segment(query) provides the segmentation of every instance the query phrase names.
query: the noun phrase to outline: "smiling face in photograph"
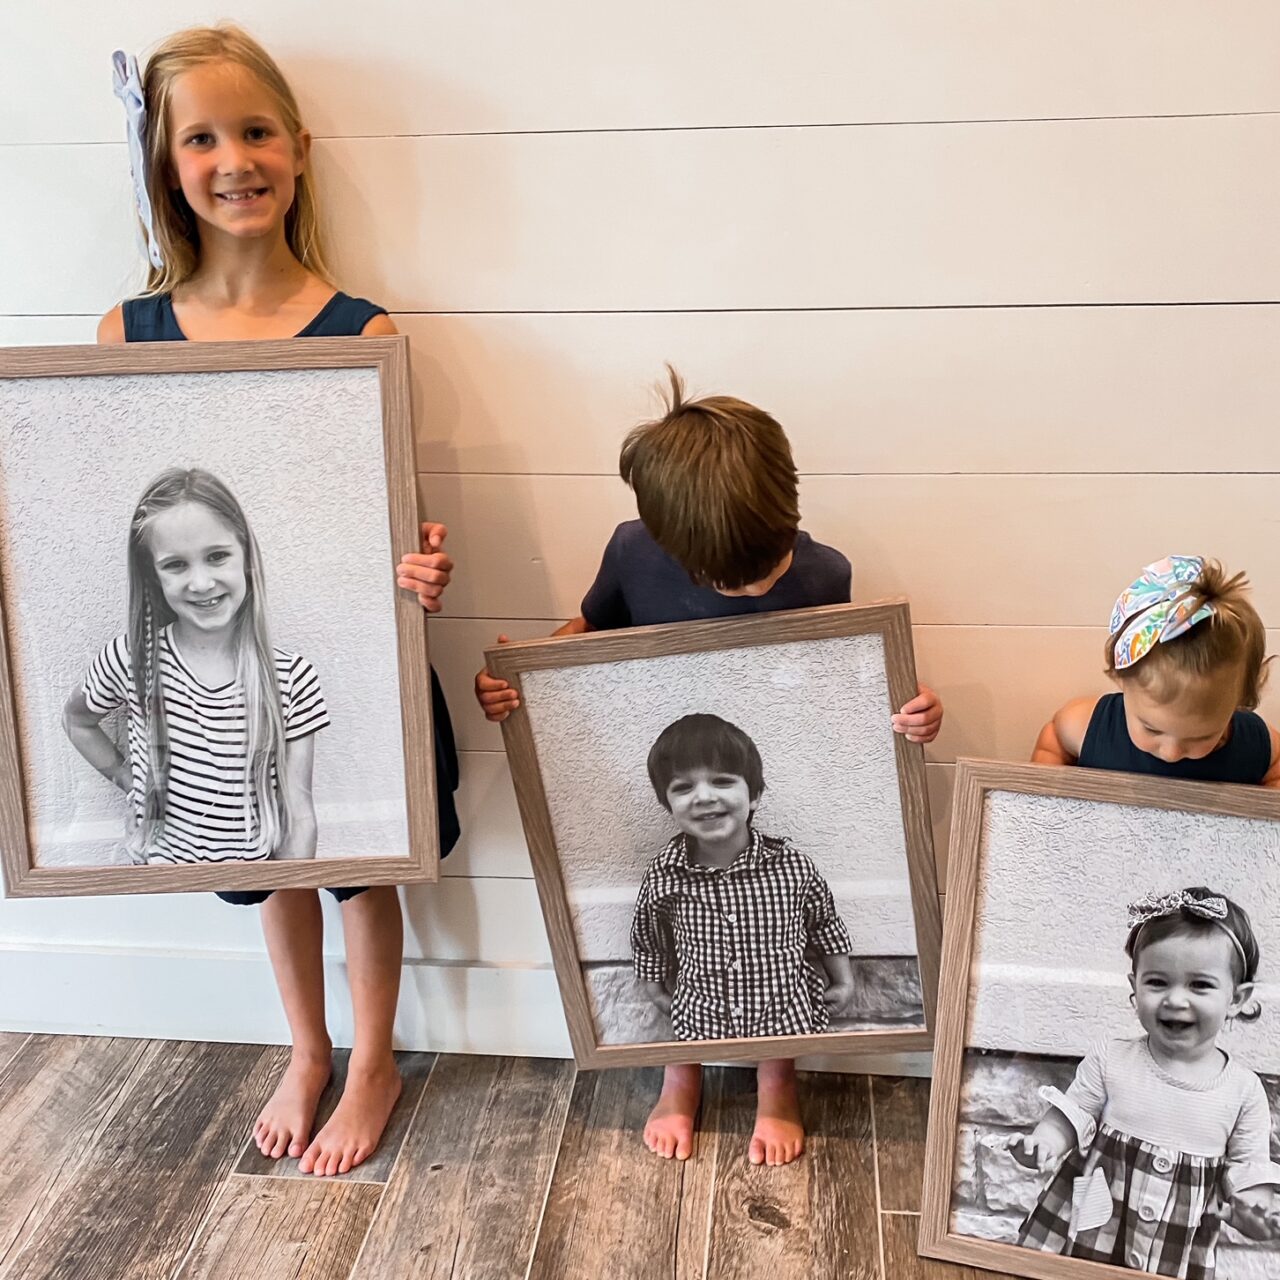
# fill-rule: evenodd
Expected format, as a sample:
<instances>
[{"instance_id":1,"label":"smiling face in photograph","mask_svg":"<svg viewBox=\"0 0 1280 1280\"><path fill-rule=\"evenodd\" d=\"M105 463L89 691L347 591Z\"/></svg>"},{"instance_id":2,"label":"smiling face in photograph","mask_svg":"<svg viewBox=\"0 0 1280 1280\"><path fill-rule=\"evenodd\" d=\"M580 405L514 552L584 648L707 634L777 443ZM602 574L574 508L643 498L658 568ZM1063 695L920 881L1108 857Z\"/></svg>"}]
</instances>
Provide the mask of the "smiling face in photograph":
<instances>
[{"instance_id":1,"label":"smiling face in photograph","mask_svg":"<svg viewBox=\"0 0 1280 1280\"><path fill-rule=\"evenodd\" d=\"M1130 979L1140 1022L1157 1054L1179 1061L1198 1056L1212 1046L1227 1018L1238 1012L1248 994L1248 987L1236 987L1233 944L1224 931L1216 929L1207 933L1175 934L1142 947Z\"/></svg>"},{"instance_id":2,"label":"smiling face in photograph","mask_svg":"<svg viewBox=\"0 0 1280 1280\"><path fill-rule=\"evenodd\" d=\"M666 789L667 804L681 831L702 844L723 847L747 843L747 825L759 801L752 801L747 780L739 775L702 766L676 771Z\"/></svg>"},{"instance_id":3,"label":"smiling face in photograph","mask_svg":"<svg viewBox=\"0 0 1280 1280\"><path fill-rule=\"evenodd\" d=\"M196 502L183 502L155 516L149 526L147 543L161 590L180 627L202 632L216 631L233 623L247 593L244 551L232 528L207 506Z\"/></svg>"}]
</instances>

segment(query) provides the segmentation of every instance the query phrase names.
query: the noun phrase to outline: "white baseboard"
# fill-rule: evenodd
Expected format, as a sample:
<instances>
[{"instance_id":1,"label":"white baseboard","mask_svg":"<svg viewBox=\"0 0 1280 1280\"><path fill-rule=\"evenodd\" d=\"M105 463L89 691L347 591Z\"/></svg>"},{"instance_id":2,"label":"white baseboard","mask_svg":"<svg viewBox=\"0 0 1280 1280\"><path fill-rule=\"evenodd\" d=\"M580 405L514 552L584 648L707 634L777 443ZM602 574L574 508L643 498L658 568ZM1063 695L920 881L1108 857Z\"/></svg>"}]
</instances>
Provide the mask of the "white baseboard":
<instances>
[{"instance_id":1,"label":"white baseboard","mask_svg":"<svg viewBox=\"0 0 1280 1280\"><path fill-rule=\"evenodd\" d=\"M0 1030L10 1031L257 1043L288 1044L288 1033L267 957L249 952L65 946L0 946ZM397 1048L443 1052L535 1057L571 1057L571 1050L554 974L549 967L483 965L419 960L405 963L396 1026ZM801 1060L807 1069L895 1075L928 1075L929 1055L916 1053L852 1059L826 1057ZM344 964L338 958L326 958L327 1003L330 1031L336 1045L350 1046L352 1033L350 1001Z\"/></svg>"}]
</instances>

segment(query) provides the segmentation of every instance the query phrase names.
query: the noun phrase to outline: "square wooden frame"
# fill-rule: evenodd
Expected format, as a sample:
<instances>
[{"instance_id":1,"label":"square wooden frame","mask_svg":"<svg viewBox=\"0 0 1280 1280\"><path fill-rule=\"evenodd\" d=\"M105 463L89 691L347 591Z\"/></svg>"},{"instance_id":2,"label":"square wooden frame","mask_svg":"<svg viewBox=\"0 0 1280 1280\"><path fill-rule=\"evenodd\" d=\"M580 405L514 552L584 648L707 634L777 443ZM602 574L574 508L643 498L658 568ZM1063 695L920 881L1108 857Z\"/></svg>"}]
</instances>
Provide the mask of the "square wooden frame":
<instances>
[{"instance_id":1,"label":"square wooden frame","mask_svg":"<svg viewBox=\"0 0 1280 1280\"><path fill-rule=\"evenodd\" d=\"M437 880L439 865L432 718L425 615L415 597L393 587L391 563L386 567L390 592L394 590L410 857L379 856L164 866L44 867L32 866L32 837L26 803L1 583L0 588L0 864L4 869L5 896L14 898L315 887L346 884L393 884ZM100 376L290 370L375 369L380 383L390 540L394 558L420 549L411 411L407 337L312 338L286 341L152 343L117 345L0 348L0 379L71 378Z\"/></svg>"},{"instance_id":2,"label":"square wooden frame","mask_svg":"<svg viewBox=\"0 0 1280 1280\"><path fill-rule=\"evenodd\" d=\"M666 1064L700 1056L725 1061L821 1054L926 1050L931 1047L941 941L941 923L922 747L894 734L896 763L925 1018L925 1028L689 1041L664 1041L641 1045L600 1045L597 1040L528 713L523 706L503 723L504 737L577 1065L584 1068ZM874 633L882 635L891 709L895 710L917 694L908 605L903 599L864 605L843 605L718 620L641 627L506 644L485 650L488 668L523 694L521 677L525 672Z\"/></svg>"},{"instance_id":3,"label":"square wooden frame","mask_svg":"<svg viewBox=\"0 0 1280 1280\"><path fill-rule=\"evenodd\" d=\"M949 855L938 1025L928 1125L918 1251L924 1256L1041 1280L1098 1280L1150 1274L1109 1264L1071 1258L954 1233L950 1224L974 932L978 900L983 818L988 793L1001 792L1091 800L1104 803L1280 822L1280 792L1253 786L1178 781L1076 767L1057 767L961 759L957 761Z\"/></svg>"}]
</instances>

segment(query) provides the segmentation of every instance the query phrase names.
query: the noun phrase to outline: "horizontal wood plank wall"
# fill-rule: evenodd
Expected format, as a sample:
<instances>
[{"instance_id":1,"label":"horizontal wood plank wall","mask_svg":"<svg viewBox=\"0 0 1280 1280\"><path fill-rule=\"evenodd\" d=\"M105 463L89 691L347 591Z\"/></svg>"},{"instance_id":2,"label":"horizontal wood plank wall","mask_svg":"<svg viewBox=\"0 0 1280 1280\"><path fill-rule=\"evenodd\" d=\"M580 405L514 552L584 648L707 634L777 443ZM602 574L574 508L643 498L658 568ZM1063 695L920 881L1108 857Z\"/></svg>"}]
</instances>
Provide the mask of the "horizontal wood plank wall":
<instances>
[{"instance_id":1,"label":"horizontal wood plank wall","mask_svg":"<svg viewBox=\"0 0 1280 1280\"><path fill-rule=\"evenodd\" d=\"M919 673L943 694L948 721L926 756L939 864L944 868L953 762L960 754L1024 759L1042 722L1066 697L1106 689L1098 656L1110 600L1141 563L1170 551L1206 551L1252 573L1263 618L1280 627L1280 558L1273 533L1280 464L1280 261L1269 233L1280 211L1274 154L1280 139L1280 10L1269 0L1240 0L1227 16L1192 0L954 6L943 0L815 0L611 7L575 0L428 3L244 0L235 17L264 40L293 80L314 135L325 211L344 287L387 304L412 342L421 494L427 514L448 521L459 574L430 636L462 746L464 838L438 885L409 891L401 1042L415 1048L553 1054L568 1048L500 736L474 709L469 686L485 643L544 634L576 610L611 527L634 509L614 470L621 435L653 410L663 361L675 362L696 392L729 391L769 407L792 434L807 528L851 555L858 599L901 593L911 597ZM119 112L108 87L111 49L144 49L170 29L223 16L202 0L139 0L124 12L80 0L6 13L0 47L0 181L23 196L0 204L0 344L92 341L97 316L140 280ZM0 903L0 948L17 981L0 984L0 1027L244 1039L284 1038L255 914L201 898ZM327 903L333 1014L340 1039L350 1031L337 912ZM1280 719L1280 686L1263 707Z\"/></svg>"}]
</instances>

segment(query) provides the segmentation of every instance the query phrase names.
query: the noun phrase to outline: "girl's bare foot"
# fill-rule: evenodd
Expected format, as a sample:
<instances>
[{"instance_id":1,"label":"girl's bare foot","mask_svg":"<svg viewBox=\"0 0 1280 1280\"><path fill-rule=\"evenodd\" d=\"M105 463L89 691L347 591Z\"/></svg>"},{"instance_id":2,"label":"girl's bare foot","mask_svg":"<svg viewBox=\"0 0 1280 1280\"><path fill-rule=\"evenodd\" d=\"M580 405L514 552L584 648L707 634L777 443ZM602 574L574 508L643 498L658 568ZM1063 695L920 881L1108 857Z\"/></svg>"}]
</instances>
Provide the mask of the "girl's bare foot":
<instances>
[{"instance_id":1,"label":"girl's bare foot","mask_svg":"<svg viewBox=\"0 0 1280 1280\"><path fill-rule=\"evenodd\" d=\"M294 1048L285 1074L255 1123L252 1137L261 1153L271 1159L278 1159L286 1155L296 1158L302 1155L309 1141L318 1103L332 1073L331 1051L303 1052Z\"/></svg>"},{"instance_id":2,"label":"girl's bare foot","mask_svg":"<svg viewBox=\"0 0 1280 1280\"><path fill-rule=\"evenodd\" d=\"M324 1176L346 1173L363 1162L376 1150L401 1091L401 1076L393 1056L389 1056L369 1066L350 1063L341 1098L333 1114L302 1155L298 1166L301 1172Z\"/></svg>"},{"instance_id":3,"label":"girl's bare foot","mask_svg":"<svg viewBox=\"0 0 1280 1280\"><path fill-rule=\"evenodd\" d=\"M757 1070L758 1092L756 1123L749 1146L749 1159L752 1164L774 1166L789 1164L803 1152L805 1135L800 1113L794 1060L775 1060L760 1063Z\"/></svg>"},{"instance_id":4,"label":"girl's bare foot","mask_svg":"<svg viewBox=\"0 0 1280 1280\"><path fill-rule=\"evenodd\" d=\"M692 1154L694 1125L700 1101L703 1068L697 1064L670 1064L665 1069L660 1098L650 1114L644 1130L644 1141L649 1150L665 1158L687 1159Z\"/></svg>"}]
</instances>

